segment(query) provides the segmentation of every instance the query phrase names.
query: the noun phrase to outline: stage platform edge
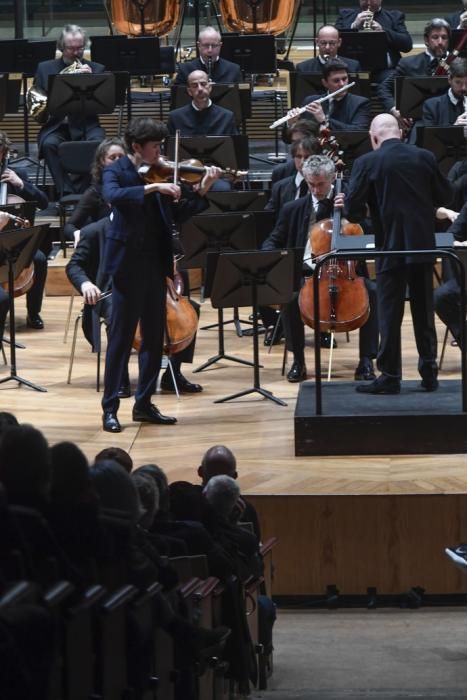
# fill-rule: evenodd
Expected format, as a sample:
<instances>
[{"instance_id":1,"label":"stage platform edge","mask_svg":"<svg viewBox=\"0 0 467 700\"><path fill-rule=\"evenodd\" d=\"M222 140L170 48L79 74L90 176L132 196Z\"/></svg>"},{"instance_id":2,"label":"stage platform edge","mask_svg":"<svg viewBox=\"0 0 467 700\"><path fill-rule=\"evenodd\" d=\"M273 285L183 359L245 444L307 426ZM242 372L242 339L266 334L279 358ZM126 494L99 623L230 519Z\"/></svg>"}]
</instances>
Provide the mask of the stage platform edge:
<instances>
[{"instance_id":1,"label":"stage platform edge","mask_svg":"<svg viewBox=\"0 0 467 700\"><path fill-rule=\"evenodd\" d=\"M399 395L382 395L362 394L355 391L358 382L322 382L322 415L316 415L315 398L315 383L311 381L301 383L298 395L294 418L295 456L414 454L467 453L467 413L462 413L461 384L459 380L441 380L438 390L434 392L427 392L422 389L419 381L403 381Z\"/></svg>"}]
</instances>

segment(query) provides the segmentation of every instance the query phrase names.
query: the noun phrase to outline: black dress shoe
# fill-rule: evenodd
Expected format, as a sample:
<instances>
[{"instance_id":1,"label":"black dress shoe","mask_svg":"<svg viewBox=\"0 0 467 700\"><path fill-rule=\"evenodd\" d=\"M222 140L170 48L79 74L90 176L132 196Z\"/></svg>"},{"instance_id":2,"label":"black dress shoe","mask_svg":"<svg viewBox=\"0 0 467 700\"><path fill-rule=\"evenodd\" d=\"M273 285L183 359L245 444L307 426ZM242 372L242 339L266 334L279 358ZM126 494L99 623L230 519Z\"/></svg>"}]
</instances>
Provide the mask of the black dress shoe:
<instances>
[{"instance_id":1,"label":"black dress shoe","mask_svg":"<svg viewBox=\"0 0 467 700\"><path fill-rule=\"evenodd\" d=\"M127 384L121 384L120 388L118 392L118 398L121 399L129 398L131 395L131 389L129 385Z\"/></svg>"},{"instance_id":2,"label":"black dress shoe","mask_svg":"<svg viewBox=\"0 0 467 700\"><path fill-rule=\"evenodd\" d=\"M203 391L203 387L199 384L193 383L186 379L182 374L175 375L175 376L175 377L179 393L184 393L188 394L199 393ZM177 393L170 372L164 372L163 377L162 375L160 386L162 391L168 393Z\"/></svg>"},{"instance_id":3,"label":"black dress shoe","mask_svg":"<svg viewBox=\"0 0 467 700\"><path fill-rule=\"evenodd\" d=\"M372 381L376 379L376 376L374 370L373 362L370 358L366 357L362 357L355 371L355 381Z\"/></svg>"},{"instance_id":4,"label":"black dress shoe","mask_svg":"<svg viewBox=\"0 0 467 700\"><path fill-rule=\"evenodd\" d=\"M278 328L276 334L274 335L275 326L267 329L265 334L264 341L264 346L268 346L267 347L280 344L283 337L283 333L281 329L282 328Z\"/></svg>"},{"instance_id":5,"label":"black dress shoe","mask_svg":"<svg viewBox=\"0 0 467 700\"><path fill-rule=\"evenodd\" d=\"M396 378L380 375L378 378L369 384L361 384L356 387L356 391L360 393L377 394L400 394L400 381Z\"/></svg>"},{"instance_id":6,"label":"black dress shoe","mask_svg":"<svg viewBox=\"0 0 467 700\"><path fill-rule=\"evenodd\" d=\"M28 313L26 322L28 327L37 330L43 329L44 327L44 323L40 315L36 314L30 315Z\"/></svg>"},{"instance_id":7,"label":"black dress shoe","mask_svg":"<svg viewBox=\"0 0 467 700\"><path fill-rule=\"evenodd\" d=\"M438 379L435 377L425 377L427 378L423 378L421 382L421 386L425 391L430 392L436 391L438 389L439 385Z\"/></svg>"},{"instance_id":8,"label":"black dress shoe","mask_svg":"<svg viewBox=\"0 0 467 700\"><path fill-rule=\"evenodd\" d=\"M305 364L301 362L294 361L287 375L287 380L292 383L300 382L307 378L307 372Z\"/></svg>"},{"instance_id":9,"label":"black dress shoe","mask_svg":"<svg viewBox=\"0 0 467 700\"><path fill-rule=\"evenodd\" d=\"M331 333L326 333L322 332L324 333L320 333L320 347L325 348L331 348L331 340L333 349L337 347L337 343L335 339L332 335Z\"/></svg>"},{"instance_id":10,"label":"black dress shoe","mask_svg":"<svg viewBox=\"0 0 467 700\"><path fill-rule=\"evenodd\" d=\"M103 420L103 430L108 432L115 433L121 432L122 429L117 417L116 413L110 411L106 411L103 415L102 422Z\"/></svg>"},{"instance_id":11,"label":"black dress shoe","mask_svg":"<svg viewBox=\"0 0 467 700\"><path fill-rule=\"evenodd\" d=\"M177 423L177 419L174 417L166 416L161 414L156 406L151 404L142 408L134 406L132 416L134 422L147 422L157 424L169 425Z\"/></svg>"}]
</instances>

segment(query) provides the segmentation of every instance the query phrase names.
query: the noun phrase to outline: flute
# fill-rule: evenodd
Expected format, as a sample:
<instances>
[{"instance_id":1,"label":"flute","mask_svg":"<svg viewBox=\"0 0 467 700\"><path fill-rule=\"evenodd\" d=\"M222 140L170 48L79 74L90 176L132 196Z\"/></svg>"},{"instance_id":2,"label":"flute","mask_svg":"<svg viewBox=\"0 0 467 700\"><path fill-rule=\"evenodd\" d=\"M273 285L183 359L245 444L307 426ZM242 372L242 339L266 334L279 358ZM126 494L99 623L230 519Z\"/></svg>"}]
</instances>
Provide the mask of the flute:
<instances>
[{"instance_id":1,"label":"flute","mask_svg":"<svg viewBox=\"0 0 467 700\"><path fill-rule=\"evenodd\" d=\"M300 107L297 112L293 115L290 114L290 111L285 115L271 124L269 127L271 129L275 128L279 126L287 121L291 118L297 116L302 113L306 111L308 105ZM315 104L320 104L347 90L355 85L355 81L354 81L323 97L312 102Z\"/></svg>"}]
</instances>

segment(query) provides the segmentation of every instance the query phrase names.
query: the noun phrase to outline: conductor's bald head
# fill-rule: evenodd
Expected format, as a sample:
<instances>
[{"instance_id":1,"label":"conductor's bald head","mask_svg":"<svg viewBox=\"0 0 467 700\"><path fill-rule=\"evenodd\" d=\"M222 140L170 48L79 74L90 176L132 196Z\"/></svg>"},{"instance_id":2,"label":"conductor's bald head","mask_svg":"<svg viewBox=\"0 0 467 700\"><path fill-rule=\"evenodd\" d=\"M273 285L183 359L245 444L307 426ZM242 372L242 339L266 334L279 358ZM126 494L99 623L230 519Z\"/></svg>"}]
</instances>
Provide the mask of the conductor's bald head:
<instances>
[{"instance_id":1,"label":"conductor's bald head","mask_svg":"<svg viewBox=\"0 0 467 700\"><path fill-rule=\"evenodd\" d=\"M402 135L399 125L395 117L387 112L376 116L371 123L369 132L372 145L374 150L378 149L383 141L396 138L400 140Z\"/></svg>"}]
</instances>

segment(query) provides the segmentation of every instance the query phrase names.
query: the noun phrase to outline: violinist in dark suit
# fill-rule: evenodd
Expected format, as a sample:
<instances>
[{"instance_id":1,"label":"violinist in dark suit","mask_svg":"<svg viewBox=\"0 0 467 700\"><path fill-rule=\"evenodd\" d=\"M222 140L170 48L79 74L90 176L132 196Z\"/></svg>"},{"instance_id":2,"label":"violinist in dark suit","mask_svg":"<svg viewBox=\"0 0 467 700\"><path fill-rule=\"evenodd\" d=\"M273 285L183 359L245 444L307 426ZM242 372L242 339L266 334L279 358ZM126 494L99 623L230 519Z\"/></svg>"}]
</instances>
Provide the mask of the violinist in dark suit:
<instances>
[{"instance_id":1,"label":"violinist in dark suit","mask_svg":"<svg viewBox=\"0 0 467 700\"><path fill-rule=\"evenodd\" d=\"M356 73L362 70L358 61L342 56L338 56L338 51L342 41L336 28L332 25L322 25L317 32L316 42L318 49L318 55L314 58L303 61L296 65L296 71L300 73L321 73L326 63L337 58L343 62L347 67L350 73Z\"/></svg>"},{"instance_id":2,"label":"violinist in dark suit","mask_svg":"<svg viewBox=\"0 0 467 700\"><path fill-rule=\"evenodd\" d=\"M287 248L305 248L304 261L304 274L309 276L312 272L310 259L312 252L307 244L310 229L313 223L331 217L334 207L342 208L344 204L344 193L334 195L334 183L336 175L334 162L326 156L311 156L303 165L302 172L307 182L309 191L307 195L285 204L282 208L273 230L263 245L263 249L268 250ZM306 379L307 375L304 353L305 343L304 326L300 313L297 293L283 309L283 320L288 350L292 351L294 358L293 363L287 376L288 382L298 382ZM360 361L355 373L355 379L371 380L375 377L371 359L376 356L378 339L376 315L371 313L367 322L360 330ZM365 281L370 295L370 308L375 311L374 286L369 279Z\"/></svg>"},{"instance_id":3,"label":"violinist in dark suit","mask_svg":"<svg viewBox=\"0 0 467 700\"><path fill-rule=\"evenodd\" d=\"M380 114L372 122L369 133L374 151L354 160L343 214L351 221L362 221L369 206L377 250L387 251L434 249L435 245L433 208L451 200L451 188L446 178L440 173L434 155L429 151L401 142L401 133L396 118L388 114ZM422 378L421 389L433 392L438 387L436 358L437 346L433 304L433 256L417 257L390 257L376 258L378 312L380 323L380 345L376 362L381 374L372 384L357 387L357 391L375 394L396 394L400 392L401 374L401 330L407 285L409 290L413 325L419 358L418 369Z\"/></svg>"},{"instance_id":4,"label":"violinist in dark suit","mask_svg":"<svg viewBox=\"0 0 467 700\"><path fill-rule=\"evenodd\" d=\"M382 0L359 0L359 9L340 9L335 24L339 31L348 30L361 30L367 26L373 31L386 33L388 44L388 61L386 69L372 76L375 81L380 82L386 78L390 69L396 66L401 57L401 52L406 53L412 50L413 45L411 37L406 27L404 14L400 11L382 9Z\"/></svg>"},{"instance_id":5,"label":"violinist in dark suit","mask_svg":"<svg viewBox=\"0 0 467 700\"><path fill-rule=\"evenodd\" d=\"M312 119L321 127L332 131L355 130L367 130L370 122L370 104L368 99L350 93L346 91L323 103L317 102L323 95L314 95L306 97L302 106L308 105L307 110L303 113L302 117ZM327 63L323 70L322 82L328 93L331 94L349 83L348 70L346 65L336 59Z\"/></svg>"},{"instance_id":6,"label":"violinist in dark suit","mask_svg":"<svg viewBox=\"0 0 467 700\"><path fill-rule=\"evenodd\" d=\"M1 186L6 186L7 195L15 195L26 201L35 202L39 209L46 209L48 205L48 199L45 193L33 184L29 179L25 169L12 166L8 164L8 156L11 142L6 132L0 131L0 180ZM27 311L27 318L26 322L28 327L39 331L45 327L40 315L47 274L47 257L40 249L35 253L33 260L34 264L34 283L26 295ZM9 308L9 299L7 291L0 286L0 342L3 336L6 318Z\"/></svg>"},{"instance_id":7,"label":"violinist in dark suit","mask_svg":"<svg viewBox=\"0 0 467 700\"><path fill-rule=\"evenodd\" d=\"M199 58L183 63L178 64L178 71L174 83L175 85L182 84L186 84L189 74L196 70L201 70L206 72L212 82L221 83L237 83L241 82L242 78L241 70L238 64L229 61L220 57L220 53L222 45L222 41L220 33L213 27L208 26L201 30L199 34L197 44L199 52Z\"/></svg>"},{"instance_id":8,"label":"violinist in dark suit","mask_svg":"<svg viewBox=\"0 0 467 700\"><path fill-rule=\"evenodd\" d=\"M66 118L62 118L49 116L47 121L41 129L38 136L38 147L46 162L56 186L59 196L69 193L73 193L75 189L67 173L63 171L58 158L58 148L59 144L66 141L95 140L101 141L105 135L97 117L92 116L84 118L80 115L71 115ZM48 89L49 76L55 75L62 72L75 63L74 73L102 73L105 69L103 65L83 58L86 40L84 30L79 26L70 24L64 26L57 43L57 48L63 52L61 58L45 61L38 64L33 85L47 93Z\"/></svg>"},{"instance_id":9,"label":"violinist in dark suit","mask_svg":"<svg viewBox=\"0 0 467 700\"><path fill-rule=\"evenodd\" d=\"M383 82L379 85L378 94L382 101L385 111L389 112L398 119L402 116L395 107L394 98L394 86L396 77L421 76L433 76L439 64L439 60L447 55L451 36L451 28L445 20L438 18L433 18L424 28L425 51L418 54L404 57L400 60L395 68Z\"/></svg>"},{"instance_id":10,"label":"violinist in dark suit","mask_svg":"<svg viewBox=\"0 0 467 700\"><path fill-rule=\"evenodd\" d=\"M117 414L119 406L118 394L124 371L127 365L138 321L142 338L139 354L139 374L132 420L167 425L176 423L176 418L162 415L150 400L155 391L162 358L166 303L166 276L173 276L172 217L182 220L205 209L208 203L202 198L220 174L219 168L208 167L197 192L188 199L181 199L180 186L170 183L144 183L137 171L142 164L153 165L159 161L161 144L168 134L165 125L150 118L142 117L131 120L124 134L129 155L119 159L103 173L103 197L112 207L110 218L111 224L107 232L104 261L104 272L112 276L112 315L108 338L102 405L104 431L121 432Z\"/></svg>"},{"instance_id":11,"label":"violinist in dark suit","mask_svg":"<svg viewBox=\"0 0 467 700\"><path fill-rule=\"evenodd\" d=\"M448 79L450 87L446 93L437 97L430 98L426 100L423 106L423 111L422 118L424 126L467 126L467 107L466 103L467 93L467 59L461 58L457 58L450 64Z\"/></svg>"},{"instance_id":12,"label":"violinist in dark suit","mask_svg":"<svg viewBox=\"0 0 467 700\"><path fill-rule=\"evenodd\" d=\"M452 29L463 29L467 28L467 0L462 0L463 9L447 17L446 18Z\"/></svg>"}]
</instances>

